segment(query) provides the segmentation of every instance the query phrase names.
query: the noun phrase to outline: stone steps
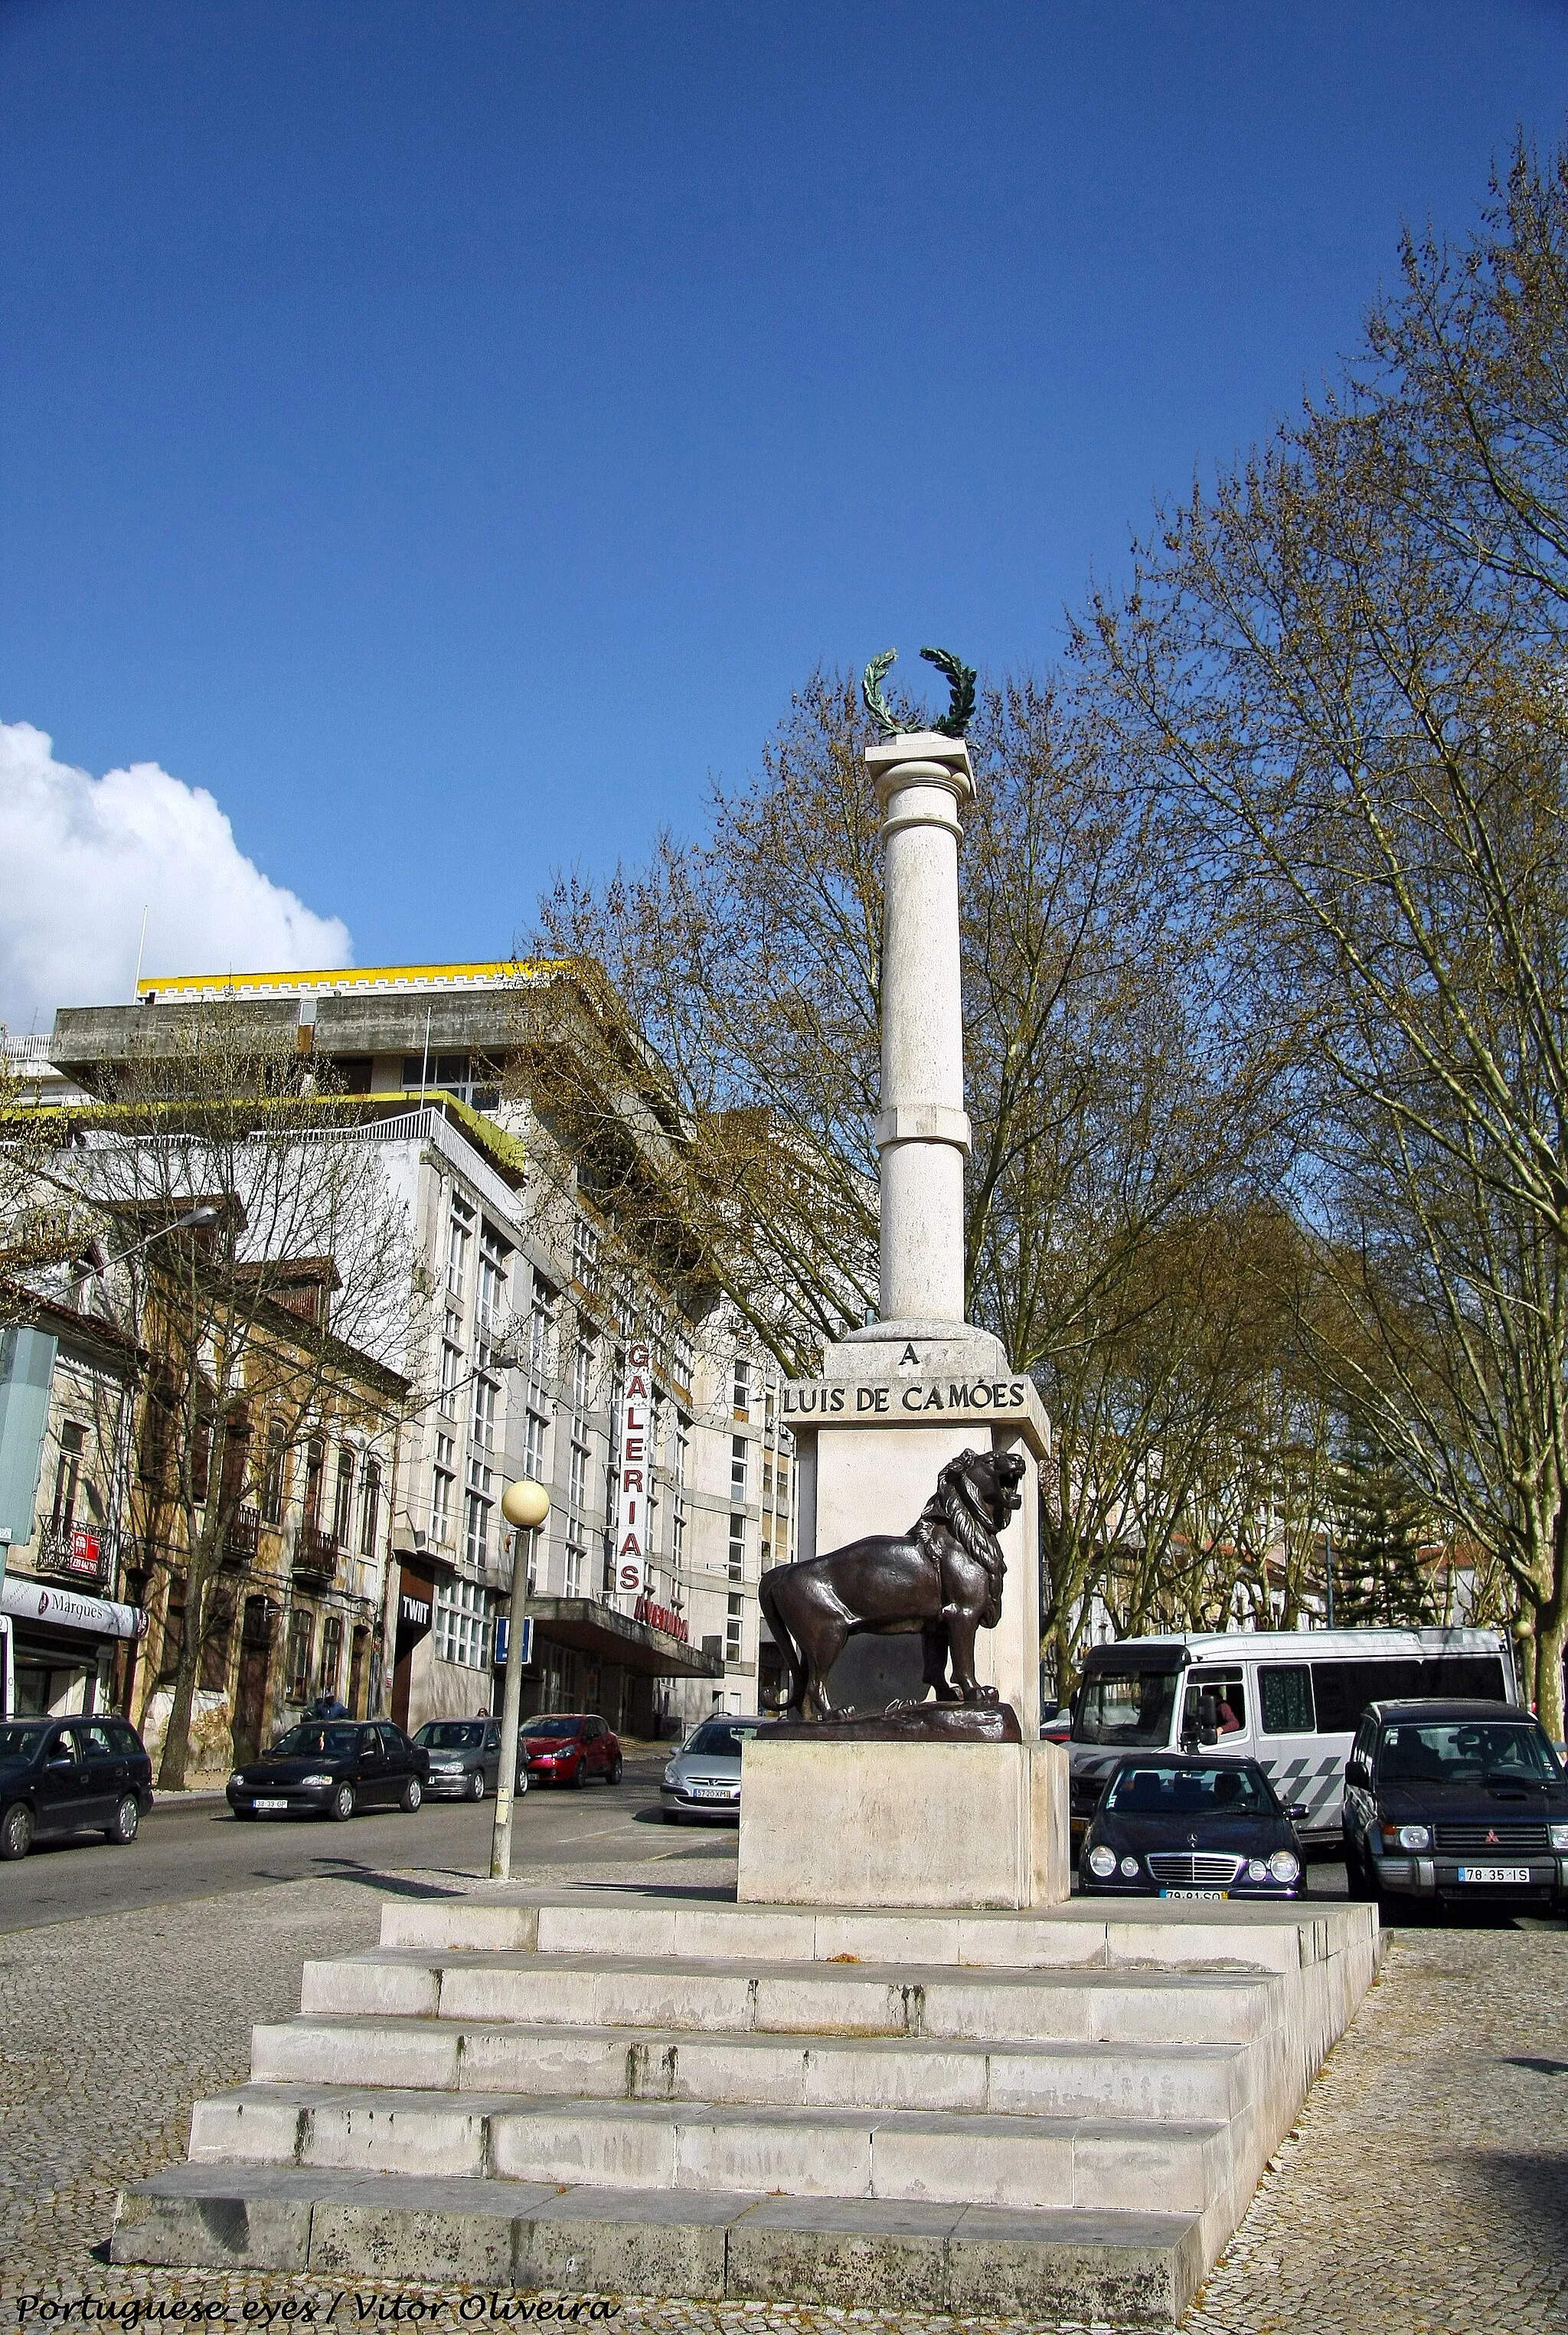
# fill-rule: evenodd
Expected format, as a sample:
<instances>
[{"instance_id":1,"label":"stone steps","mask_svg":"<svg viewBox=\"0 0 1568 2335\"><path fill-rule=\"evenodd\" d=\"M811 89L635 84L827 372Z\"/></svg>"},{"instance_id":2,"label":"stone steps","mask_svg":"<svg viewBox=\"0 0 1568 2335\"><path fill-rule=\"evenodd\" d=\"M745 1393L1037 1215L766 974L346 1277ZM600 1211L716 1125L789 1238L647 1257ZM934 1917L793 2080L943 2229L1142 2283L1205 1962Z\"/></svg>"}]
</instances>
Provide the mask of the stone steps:
<instances>
[{"instance_id":1,"label":"stone steps","mask_svg":"<svg viewBox=\"0 0 1568 2335\"><path fill-rule=\"evenodd\" d=\"M305 1964L301 2009L307 2014L373 2016L616 2029L673 2028L686 2033L838 2034L1004 2042L1016 2039L1109 2043L1245 2043L1265 2032L1273 2014L1269 1976L1250 1972L1078 1969L1023 1970L859 1962L804 1962L557 1952L441 1952L382 1948L347 1960Z\"/></svg>"},{"instance_id":2,"label":"stone steps","mask_svg":"<svg viewBox=\"0 0 1568 2335\"><path fill-rule=\"evenodd\" d=\"M740 1905L681 1893L588 1892L399 1899L384 1907L381 1946L304 1970L301 2016L256 2029L251 2083L194 2109L190 2162L125 2195L113 2243L116 2261L247 2264L603 2291L866 2304L1134 2320L1177 2316L1244 2210L1260 2170L1375 1971L1379 1937L1372 1908L1083 1907L983 1915Z\"/></svg>"},{"instance_id":3,"label":"stone steps","mask_svg":"<svg viewBox=\"0 0 1568 2335\"><path fill-rule=\"evenodd\" d=\"M1205 2265L1196 2217L1165 2212L1128 2214L882 2202L869 2198L758 2196L532 2185L484 2178L414 2178L280 2167L195 2164L178 2167L124 2194L112 2243L111 2261L198 2268L304 2270L334 2281L370 2277L416 2283L723 2301L798 2301L851 2310L866 2305L961 2313L1000 2312L1136 2325L1166 2325L1185 2311Z\"/></svg>"},{"instance_id":4,"label":"stone steps","mask_svg":"<svg viewBox=\"0 0 1568 2335\"><path fill-rule=\"evenodd\" d=\"M284 2084L247 2086L197 2105L191 2124L191 2161L304 2165L352 2172L482 2177L593 2185L1047 2207L1139 2210L1157 2193L1164 2209L1198 2214L1230 2187L1237 2152L1250 2146L1252 2117L1166 2124L946 2110L878 2110L568 2098L520 2101L511 2094L479 2095Z\"/></svg>"},{"instance_id":5,"label":"stone steps","mask_svg":"<svg viewBox=\"0 0 1568 2335\"><path fill-rule=\"evenodd\" d=\"M784 2037L755 2032L695 2037L676 2028L622 2029L516 2023L479 2024L438 2019L305 2016L254 2029L251 2078L256 2084L300 2083L518 2096L868 2108L915 2108L937 2101L954 2110L1064 2117L1104 2116L1159 2121L1230 2118L1252 2098L1256 2073L1253 2046L1011 2040L1003 2043L811 2034Z\"/></svg>"}]
</instances>

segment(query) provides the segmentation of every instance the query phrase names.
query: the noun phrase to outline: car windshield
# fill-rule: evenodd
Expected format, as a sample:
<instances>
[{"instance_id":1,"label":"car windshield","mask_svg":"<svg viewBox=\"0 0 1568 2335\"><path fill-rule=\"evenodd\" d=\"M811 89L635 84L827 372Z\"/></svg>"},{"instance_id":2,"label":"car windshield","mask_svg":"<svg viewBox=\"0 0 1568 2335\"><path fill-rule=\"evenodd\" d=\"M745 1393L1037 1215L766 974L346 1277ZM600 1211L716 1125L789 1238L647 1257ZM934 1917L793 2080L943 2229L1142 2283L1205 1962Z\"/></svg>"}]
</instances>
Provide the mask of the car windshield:
<instances>
[{"instance_id":1,"label":"car windshield","mask_svg":"<svg viewBox=\"0 0 1568 2335\"><path fill-rule=\"evenodd\" d=\"M1170 1744L1177 1681L1175 1671L1096 1672L1085 1680L1080 1691L1071 1737L1074 1741L1111 1745L1159 1747Z\"/></svg>"},{"instance_id":2,"label":"car windshield","mask_svg":"<svg viewBox=\"0 0 1568 2335\"><path fill-rule=\"evenodd\" d=\"M579 1718L565 1717L552 1717L528 1722L526 1731L529 1737L566 1738L575 1737L579 1733L583 1723Z\"/></svg>"},{"instance_id":3,"label":"car windshield","mask_svg":"<svg viewBox=\"0 0 1568 2335\"><path fill-rule=\"evenodd\" d=\"M482 1723L472 1722L441 1721L426 1723L419 1729L413 1739L419 1745L432 1749L462 1749L481 1748L483 1739Z\"/></svg>"},{"instance_id":4,"label":"car windshield","mask_svg":"<svg viewBox=\"0 0 1568 2335\"><path fill-rule=\"evenodd\" d=\"M353 1759L358 1749L358 1730L351 1726L311 1724L301 1724L291 1729L272 1747L271 1757L281 1758L321 1757L334 1759Z\"/></svg>"},{"instance_id":5,"label":"car windshield","mask_svg":"<svg viewBox=\"0 0 1568 2335\"><path fill-rule=\"evenodd\" d=\"M755 1738L759 1730L757 1724L734 1721L709 1720L699 1725L683 1747L684 1752L700 1754L711 1758L740 1759L742 1743Z\"/></svg>"},{"instance_id":6,"label":"car windshield","mask_svg":"<svg viewBox=\"0 0 1568 2335\"><path fill-rule=\"evenodd\" d=\"M1142 1764L1120 1770L1107 1791L1104 1807L1123 1815L1166 1815L1185 1817L1241 1812L1251 1815L1276 1813L1276 1805L1261 1771L1248 1766L1227 1764L1199 1768Z\"/></svg>"},{"instance_id":7,"label":"car windshield","mask_svg":"<svg viewBox=\"0 0 1568 2335\"><path fill-rule=\"evenodd\" d=\"M1557 1780L1562 1773L1554 1752L1541 1728L1531 1723L1461 1720L1387 1723L1382 1729L1378 1770L1379 1782L1430 1783L1520 1782L1539 1783Z\"/></svg>"},{"instance_id":8,"label":"car windshield","mask_svg":"<svg viewBox=\"0 0 1568 2335\"><path fill-rule=\"evenodd\" d=\"M46 1728L39 1726L0 1725L0 1758L32 1758L36 1755L47 1731Z\"/></svg>"}]
</instances>

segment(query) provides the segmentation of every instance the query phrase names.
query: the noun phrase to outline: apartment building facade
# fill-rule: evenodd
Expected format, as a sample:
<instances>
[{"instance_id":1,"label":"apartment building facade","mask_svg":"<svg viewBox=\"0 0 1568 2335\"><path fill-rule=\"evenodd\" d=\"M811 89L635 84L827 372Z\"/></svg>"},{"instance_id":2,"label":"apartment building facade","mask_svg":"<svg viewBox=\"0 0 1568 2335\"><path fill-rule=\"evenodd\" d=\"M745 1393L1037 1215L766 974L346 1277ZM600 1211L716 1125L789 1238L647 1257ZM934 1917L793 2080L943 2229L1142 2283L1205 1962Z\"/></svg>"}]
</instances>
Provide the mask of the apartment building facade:
<instances>
[{"instance_id":1,"label":"apartment building facade","mask_svg":"<svg viewBox=\"0 0 1568 2335\"><path fill-rule=\"evenodd\" d=\"M213 1012L240 1012L272 1042L290 1045L331 1095L323 1115L350 1140L372 1145L405 1215L412 1262L407 1345L398 1365L410 1382L389 1497L383 1704L405 1724L498 1707L509 1651L505 1623L515 1564L528 1567L531 1645L523 1672L523 1710L592 1709L631 1735L671 1735L713 1708L755 1710L759 1690L758 1572L792 1550L793 1449L780 1414L779 1375L739 1320L708 1290L698 1302L653 1259L630 1253L583 1168L557 1146L525 1100L505 1100L518 983L555 971L489 964L144 983L140 1006L61 1012L49 1057L73 1092L110 1096L125 1064ZM520 1537L503 1525L500 1495L519 1475L536 1476L552 1493L546 1526ZM626 1507L640 1495L633 1565L626 1550Z\"/></svg>"}]
</instances>

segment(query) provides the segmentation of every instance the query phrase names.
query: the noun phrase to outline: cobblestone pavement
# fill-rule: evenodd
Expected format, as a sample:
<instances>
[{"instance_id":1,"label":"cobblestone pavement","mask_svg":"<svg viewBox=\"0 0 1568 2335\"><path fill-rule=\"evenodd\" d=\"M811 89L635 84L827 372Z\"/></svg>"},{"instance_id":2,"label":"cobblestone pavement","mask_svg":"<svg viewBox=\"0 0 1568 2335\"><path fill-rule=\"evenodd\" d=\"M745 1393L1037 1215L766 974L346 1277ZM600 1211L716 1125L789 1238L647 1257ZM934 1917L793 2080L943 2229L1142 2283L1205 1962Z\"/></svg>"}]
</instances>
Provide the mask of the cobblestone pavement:
<instances>
[{"instance_id":1,"label":"cobblestone pavement","mask_svg":"<svg viewBox=\"0 0 1568 2335\"><path fill-rule=\"evenodd\" d=\"M1403 1930L1392 1940L1383 1976L1336 2050L1231 2246L1184 2324L1192 2335L1544 2335L1568 2328L1568 1930L1545 1927ZM207 2306L234 2323L271 2305L278 2326L324 2321L334 2291L310 2278L114 2271L103 2259L117 2186L184 2156L190 2100L246 2075L250 2021L296 2009L300 1962L373 1943L384 1889L343 1881L295 1883L167 1908L99 1916L0 1938L0 2329L54 2324L59 2313L17 2307L23 2296ZM624 2302L613 2322L634 2335L819 2335L851 2325L893 2335L932 2335L954 2324L935 2315ZM334 2316L338 2329L389 2319L401 2290L366 2283ZM414 2301L446 2301L437 2327L457 2324L464 2290L402 2291L402 2323ZM964 2320L973 2335L1010 2323Z\"/></svg>"}]
</instances>

